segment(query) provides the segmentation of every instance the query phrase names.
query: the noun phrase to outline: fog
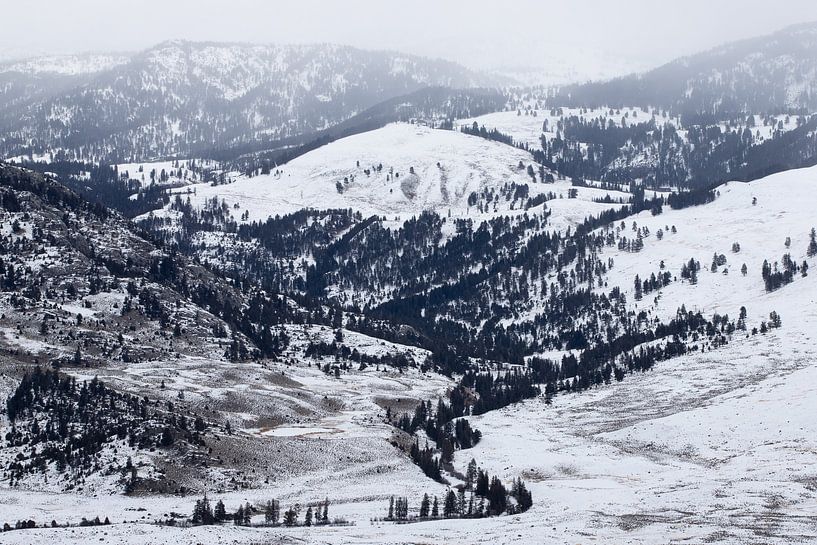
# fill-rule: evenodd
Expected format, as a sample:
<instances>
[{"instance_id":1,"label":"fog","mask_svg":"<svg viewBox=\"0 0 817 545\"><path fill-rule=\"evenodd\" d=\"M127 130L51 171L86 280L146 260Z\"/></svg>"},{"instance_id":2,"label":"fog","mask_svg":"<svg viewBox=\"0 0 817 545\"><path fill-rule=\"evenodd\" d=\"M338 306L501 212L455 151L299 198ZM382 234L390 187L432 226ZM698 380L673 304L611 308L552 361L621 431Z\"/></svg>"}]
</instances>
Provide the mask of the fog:
<instances>
[{"instance_id":1,"label":"fog","mask_svg":"<svg viewBox=\"0 0 817 545\"><path fill-rule=\"evenodd\" d=\"M728 41L768 33L791 24L817 20L817 3L812 0L785 0L774 2L755 0L691 0L677 1L647 0L520 1L502 2L480 0L458 1L299 0L286 2L253 0L214 1L210 0L29 0L25 2L2 0L3 33L0 37L0 56L14 57L87 51L136 51L168 39L278 43L331 42L372 49L391 49L449 59L477 69L545 69L554 62L570 63L580 71L626 67L644 68Z\"/></svg>"}]
</instances>

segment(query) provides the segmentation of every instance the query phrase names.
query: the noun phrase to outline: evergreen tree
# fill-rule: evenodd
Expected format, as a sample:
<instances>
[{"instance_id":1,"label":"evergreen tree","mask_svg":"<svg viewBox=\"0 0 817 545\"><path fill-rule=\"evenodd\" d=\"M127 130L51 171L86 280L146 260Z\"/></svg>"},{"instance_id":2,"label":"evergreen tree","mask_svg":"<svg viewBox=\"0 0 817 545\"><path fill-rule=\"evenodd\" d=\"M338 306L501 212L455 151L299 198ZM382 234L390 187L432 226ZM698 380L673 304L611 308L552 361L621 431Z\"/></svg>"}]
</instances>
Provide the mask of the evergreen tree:
<instances>
[{"instance_id":1,"label":"evergreen tree","mask_svg":"<svg viewBox=\"0 0 817 545\"><path fill-rule=\"evenodd\" d=\"M216 504L214 510L214 518L216 522L224 522L227 518L225 506L222 500L219 500Z\"/></svg>"},{"instance_id":2,"label":"evergreen tree","mask_svg":"<svg viewBox=\"0 0 817 545\"><path fill-rule=\"evenodd\" d=\"M419 517L422 518L428 518L430 510L430 499L427 493L425 493L421 502L420 506Z\"/></svg>"},{"instance_id":3,"label":"evergreen tree","mask_svg":"<svg viewBox=\"0 0 817 545\"><path fill-rule=\"evenodd\" d=\"M266 501L264 514L265 516L265 523L272 525L277 525L279 521L280 509L278 500L273 500Z\"/></svg>"},{"instance_id":4,"label":"evergreen tree","mask_svg":"<svg viewBox=\"0 0 817 545\"><path fill-rule=\"evenodd\" d=\"M466 482L466 488L470 490L473 488L476 479L477 473L477 466L476 462L474 458L472 458L467 466L466 477L465 484Z\"/></svg>"},{"instance_id":5,"label":"evergreen tree","mask_svg":"<svg viewBox=\"0 0 817 545\"><path fill-rule=\"evenodd\" d=\"M291 507L285 511L283 519L283 524L288 527L296 526L297 524L298 514L294 507Z\"/></svg>"},{"instance_id":6,"label":"evergreen tree","mask_svg":"<svg viewBox=\"0 0 817 545\"><path fill-rule=\"evenodd\" d=\"M464 516L467 512L467 503L465 493L465 488L460 488L457 493L457 512L460 516Z\"/></svg>"},{"instance_id":7,"label":"evergreen tree","mask_svg":"<svg viewBox=\"0 0 817 545\"><path fill-rule=\"evenodd\" d=\"M443 518L451 518L456 514L457 510L457 498L456 494L453 490L449 489L446 494L444 502L443 511Z\"/></svg>"},{"instance_id":8,"label":"evergreen tree","mask_svg":"<svg viewBox=\"0 0 817 545\"><path fill-rule=\"evenodd\" d=\"M489 503L489 511L491 515L498 515L503 513L507 507L507 497L506 490L500 480L495 475L491 480L486 498Z\"/></svg>"},{"instance_id":9,"label":"evergreen tree","mask_svg":"<svg viewBox=\"0 0 817 545\"><path fill-rule=\"evenodd\" d=\"M213 524L216 520L211 506L206 494L202 499L196 501L191 521L194 524L208 525Z\"/></svg>"}]
</instances>

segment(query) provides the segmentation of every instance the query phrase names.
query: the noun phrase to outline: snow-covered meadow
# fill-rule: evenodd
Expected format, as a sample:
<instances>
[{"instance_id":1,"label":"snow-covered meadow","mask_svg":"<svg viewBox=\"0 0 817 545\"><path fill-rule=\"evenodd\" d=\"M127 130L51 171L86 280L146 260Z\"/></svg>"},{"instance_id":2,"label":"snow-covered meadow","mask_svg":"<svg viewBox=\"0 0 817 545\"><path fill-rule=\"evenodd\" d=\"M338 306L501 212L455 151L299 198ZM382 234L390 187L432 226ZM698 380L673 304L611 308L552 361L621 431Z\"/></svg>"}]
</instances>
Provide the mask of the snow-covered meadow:
<instances>
[{"instance_id":1,"label":"snow-covered meadow","mask_svg":"<svg viewBox=\"0 0 817 545\"><path fill-rule=\"evenodd\" d=\"M352 209L366 217L372 215L384 216L388 223L398 227L407 219L429 210L453 219L468 218L476 223L498 216L540 212L542 205L527 212L522 200L508 200L500 194L512 184L527 185L530 197L552 193L555 199L547 202L554 228L561 229L578 224L589 214L596 214L630 200L627 192L590 187L572 187L570 180L558 180L554 183L541 183L538 170L528 153L503 144L460 133L407 123L394 123L380 129L344 138L319 148L275 169L270 174L250 177L235 175L233 182L219 185L193 184L174 191L184 200L188 198L194 207L203 208L214 199L227 204L235 221L265 221L269 216L283 215L303 209ZM472 194L480 195L493 191L494 198L482 211L468 201ZM527 170L529 166L535 167L535 183ZM609 204L599 202L607 197L614 202ZM147 163L143 168L149 170L157 167ZM168 209L155 215L169 214ZM568 199L572 190L576 198Z\"/></svg>"},{"instance_id":2,"label":"snow-covered meadow","mask_svg":"<svg viewBox=\"0 0 817 545\"><path fill-rule=\"evenodd\" d=\"M770 293L763 289L760 264L789 252L798 263L804 260L809 231L814 223L816 167L780 173L748 184L730 183L720 187L714 203L652 215L647 212L624 220L624 230L649 227L641 252L605 251L615 261L606 281L623 288L633 309L666 318L680 306L733 316L745 305L749 329L779 311L784 326L761 335L737 331L728 346L658 363L652 371L586 393L557 396L550 406L540 397L471 419L485 434L476 448L456 452L455 465L462 471L472 457L502 479L525 478L534 494L534 507L524 514L469 521L450 520L401 525L380 522L392 494L408 495L414 510L423 491L441 495L445 488L427 478L388 442L391 431L381 420L385 405L411 407L411 400L428 399L443 393L450 383L441 377L412 370L368 369L331 377L300 355L306 341L331 339L331 328L291 326L292 350L282 361L228 366L207 357L110 367L104 380L150 388L164 380L168 400L182 390L196 408L227 399L233 409L222 413L259 453L245 456L238 474L268 473L265 486L236 490L228 484L237 473L212 473L211 494L228 504L261 503L270 497L303 505L329 498L334 516L342 516L355 525L329 528L170 528L151 524L172 512L189 512L194 498L178 496L124 497L101 489L66 497L47 490L0 490L5 518L74 521L82 517L109 516L113 525L94 528L38 529L3 534L7 543L102 541L116 543L312 542L317 543L534 543L619 542L660 544L668 542L789 543L816 539L817 475L810 467L817 446L815 336L817 329L817 283L812 273ZM637 302L633 296L633 278L659 271L661 261L675 277L690 257L702 263L696 286L680 279ZM424 353L345 331L346 342L372 354L393 350ZM281 183L271 178L248 178L246 190ZM708 265L714 252L728 257L713 273ZM269 214L284 201L278 195L274 203L251 213ZM388 130L425 132L431 129L399 126ZM237 184L213 187L217 192L241 186ZM245 204L252 193L234 193ZM307 166L290 165L290 169L308 173ZM578 206L588 201L564 199ZM442 132L443 137L471 138Z\"/></svg>"}]
</instances>

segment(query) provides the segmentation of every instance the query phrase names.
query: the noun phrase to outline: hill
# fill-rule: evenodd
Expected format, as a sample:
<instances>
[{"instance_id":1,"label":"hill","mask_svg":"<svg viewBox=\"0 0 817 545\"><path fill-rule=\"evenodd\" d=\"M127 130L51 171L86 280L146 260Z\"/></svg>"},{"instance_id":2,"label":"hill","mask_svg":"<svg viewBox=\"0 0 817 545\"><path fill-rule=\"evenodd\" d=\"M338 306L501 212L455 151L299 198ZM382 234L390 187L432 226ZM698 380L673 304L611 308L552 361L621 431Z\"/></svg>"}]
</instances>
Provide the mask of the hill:
<instances>
[{"instance_id":1,"label":"hill","mask_svg":"<svg viewBox=\"0 0 817 545\"><path fill-rule=\"evenodd\" d=\"M132 317L137 330L124 336L126 344L155 345L156 356L75 367L66 362L64 373L88 381L93 373L118 390L172 403L206 417L205 443L213 448L206 480L173 470L165 447L132 452L142 485L153 486L152 495L83 497L82 507L52 503L39 469L14 479L21 484L2 491L9 518L74 522L87 513L110 517L108 540L126 543L137 530L149 540L171 538L190 543L213 537L262 538L270 531L260 526L263 504L271 497L306 506L329 497L333 514L355 522L354 543L396 543L433 533L452 542L472 542L477 534L491 540L515 531L518 538L571 542L578 531L602 539L627 539L640 543L664 543L668 534L677 539L786 542L812 532L808 518L796 515L816 502L807 469L814 405L808 389L814 374L812 336L817 286L808 267L817 251L812 231L816 169L780 173L751 183L732 182L715 189L712 201L695 206L634 209L584 224L534 256L532 249L546 241L537 225L519 220L504 228L498 216L475 231L426 248L420 228L434 221L405 222L393 247L383 241L387 233L372 223L331 251L336 269L323 271L322 289L305 288L331 306L345 293L362 292L386 296L386 303L368 308L360 318L344 312L343 327L298 322L292 314L275 327L290 339L275 358L228 361L199 327L233 327L176 292L158 301L182 300L168 321L181 323L181 336L162 336L161 319L143 315L141 297ZM419 398L448 397L466 383L478 393L466 418L483 433L476 445L456 449L445 479L458 484L472 456L481 468L504 479L524 478L535 499L529 511L511 517L434 520L414 525L367 524L372 517L385 516L391 493L407 495L414 514L424 491L443 496L446 486L425 478L388 440L401 441L381 407L410 411ZM5 390L12 393L22 370L51 351L74 352L62 335L89 338L91 322L103 338L122 318L106 309L128 293L101 270L102 294L88 293L85 269L73 276L79 294L52 308L53 293L19 311L6 306L6 319L17 325L5 329ZM216 526L180 529L148 523L152 518L179 520L170 513L190 511L192 498L162 493L182 485L201 490L202 483L229 507L250 502L257 527ZM390 313L389 303L410 300L437 326L432 330L458 352L490 355L498 360L447 361L415 312ZM89 527L70 530L37 528L7 534L12 539L38 540L60 536L78 543L99 531ZM390 329L377 329L370 319L379 314L420 332L409 340L432 350L387 341ZM416 362L398 370L390 364L359 365L341 346L375 357L400 353ZM443 372L474 364L496 378L499 391L456 371L450 380ZM418 286L431 266L453 277L445 291ZM5 226L16 216L23 234L30 231L24 212L37 220L42 204L12 213L4 196ZM468 321L484 333L466 341L453 339L449 320ZM326 542L349 542L348 528L318 526L310 530ZM540 390L517 392L518 383L501 378L508 368L531 378ZM54 313L50 327L64 332L41 341L39 308ZM380 261L402 271L401 253L411 262L412 278L386 277ZM83 489L99 491L103 472L93 471L82 482ZM586 345L571 337L552 337L553 330L582 332ZM203 277L196 282L226 282L216 288L230 293L235 282ZM123 236L115 221L93 231ZM61 242L45 255L74 256ZM84 315L82 324L70 327L64 313ZM499 323L470 313L488 307ZM377 282L357 283L356 267ZM150 513L146 521L129 514L142 507ZM304 528L275 529L298 538ZM93 244L104 257L108 246L95 237ZM19 256L33 266L38 251ZM520 353L519 367L501 362ZM26 293L22 283L4 297ZM81 356L94 361L92 343ZM28 502L15 501L24 486ZM146 271L144 286L156 291ZM68 217L81 222L90 211ZM461 282L479 268L487 272ZM777 523L769 531L770 509ZM128 447L118 445L120 460ZM34 195L48 194L29 185Z\"/></svg>"},{"instance_id":2,"label":"hill","mask_svg":"<svg viewBox=\"0 0 817 545\"><path fill-rule=\"evenodd\" d=\"M454 217L473 216L474 221L482 217L477 207L492 209L489 214L523 212L528 201L549 192L566 198L568 191L566 185L545 184L529 154L501 144L451 131L433 129L420 124L396 123L382 128L341 139L296 158L266 175L243 177L224 185L201 184L180 189L183 199L189 197L193 206L201 208L214 198L230 205L233 217L262 222L271 216L289 214L305 208L320 209L352 209L366 216L374 215L403 218L429 211ZM587 200L604 197L605 192L582 188L579 193Z\"/></svg>"},{"instance_id":3,"label":"hill","mask_svg":"<svg viewBox=\"0 0 817 545\"><path fill-rule=\"evenodd\" d=\"M810 109L814 24L692 56L638 77L557 89L451 89L458 68L421 59L328 46L272 47L171 42L122 61L88 58L60 74L45 60L8 86L7 102L25 113L14 147L33 134L73 142L77 156L48 144L16 156L24 166L0 164L0 400L0 528L9 543L166 542L476 543L537 542L786 544L816 540L817 479L810 468L817 441L814 411L817 229L817 118ZM84 114L81 106L38 111L43 103L92 96L86 121L113 115L126 132L59 132ZM171 148L190 157L143 160ZM37 86L47 80L67 91L54 94Z\"/></svg>"},{"instance_id":4,"label":"hill","mask_svg":"<svg viewBox=\"0 0 817 545\"><path fill-rule=\"evenodd\" d=\"M333 45L269 46L172 41L133 55L126 63L110 62L102 69L66 77L41 68L49 63L32 61L5 66L0 74L9 84L0 114L0 126L5 134L0 146L2 157L51 152L65 159L111 162L155 158L194 153L246 143L263 137L276 139L313 132L339 122L382 101L429 86L470 87L486 81L456 64L389 52L373 52Z\"/></svg>"},{"instance_id":5,"label":"hill","mask_svg":"<svg viewBox=\"0 0 817 545\"><path fill-rule=\"evenodd\" d=\"M530 89L513 93L505 111L464 121L503 133L496 137L511 138L530 149L538 162L566 176L616 183L637 181L653 188L700 188L732 180L748 181L788 169L812 166L817 160L817 121L813 115L817 108L814 85L817 68L817 24L809 23L784 29L773 34L729 44L674 61L650 71L601 82L564 86L557 90ZM516 112L522 117L514 121L512 112Z\"/></svg>"},{"instance_id":6,"label":"hill","mask_svg":"<svg viewBox=\"0 0 817 545\"><path fill-rule=\"evenodd\" d=\"M817 91L814 86L817 69L817 23L812 22L789 27L768 35L726 44L704 52L681 58L642 74L636 74L604 82L564 87L557 101L574 106L606 106L618 107L647 104L668 109L675 115L686 116L689 124L693 119L716 120L740 116L747 112L775 114L784 111L804 113L817 111Z\"/></svg>"}]
</instances>

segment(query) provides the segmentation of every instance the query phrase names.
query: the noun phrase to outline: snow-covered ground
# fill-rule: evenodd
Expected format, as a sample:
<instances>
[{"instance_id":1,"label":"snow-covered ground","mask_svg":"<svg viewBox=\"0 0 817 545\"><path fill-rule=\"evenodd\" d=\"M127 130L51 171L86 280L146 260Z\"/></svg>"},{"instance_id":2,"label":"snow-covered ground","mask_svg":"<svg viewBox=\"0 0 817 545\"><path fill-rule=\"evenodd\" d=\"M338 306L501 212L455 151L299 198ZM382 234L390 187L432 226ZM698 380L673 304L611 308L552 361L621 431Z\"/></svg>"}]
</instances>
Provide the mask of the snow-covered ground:
<instances>
[{"instance_id":1,"label":"snow-covered ground","mask_svg":"<svg viewBox=\"0 0 817 545\"><path fill-rule=\"evenodd\" d=\"M751 132L753 137L757 143L774 138L776 134L784 133L798 127L798 116L781 114L777 115L764 116L756 115L749 116L745 122L735 125L728 125L724 123L719 124L720 129L725 132L732 130L742 133L747 127Z\"/></svg>"},{"instance_id":2,"label":"snow-covered ground","mask_svg":"<svg viewBox=\"0 0 817 545\"><path fill-rule=\"evenodd\" d=\"M137 181L144 187L153 183L172 186L192 184L201 180L201 170L211 170L217 167L217 162L200 159L191 160L174 160L147 162L125 163L115 165L120 176ZM164 179L161 173L165 174Z\"/></svg>"},{"instance_id":3,"label":"snow-covered ground","mask_svg":"<svg viewBox=\"0 0 817 545\"><path fill-rule=\"evenodd\" d=\"M16 72L40 74L57 74L74 76L84 74L94 74L124 64L130 60L129 56L121 54L106 54L87 53L85 54L63 55L49 55L0 63L0 73L7 72Z\"/></svg>"},{"instance_id":4,"label":"snow-covered ground","mask_svg":"<svg viewBox=\"0 0 817 545\"><path fill-rule=\"evenodd\" d=\"M817 167L776 174L754 182L723 185L714 203L652 215L648 212L624 220L624 229L650 228L638 254L606 248L601 256L614 258L606 290L620 285L633 309L668 318L679 306L736 317L744 305L750 330L774 310L782 314L782 328L754 336L738 330L727 346L662 362L649 372L580 394L558 395L551 406L538 398L470 419L484 434L476 448L455 453L455 463L461 471L472 457L503 480L523 477L533 492L534 506L524 514L477 520L453 520L401 525L372 521L386 513L389 495L406 494L415 513L423 491L440 495L445 488L423 477L418 469L388 443L389 430L380 417L384 405L437 396L451 383L439 376L368 368L330 377L296 352L310 339L329 341L331 328L292 326L293 351L278 363L230 365L205 358L111 367L107 381L130 381L149 389L165 379L168 400L181 389L197 408L226 397L235 405L229 416L245 436L268 449L247 455L247 467L272 477L267 485L237 491L215 481L213 499L223 499L230 509L247 501L258 504L274 496L287 505L331 499L333 516L345 516L355 526L328 528L170 528L149 524L171 512L190 513L195 498L178 496L58 495L49 492L0 490L4 519L76 521L81 517L108 516L114 524L100 528L38 529L1 534L4 543L210 543L242 542L367 544L412 543L623 543L646 544L684 543L775 544L806 543L817 541L817 471L812 467L817 446L817 287L816 270L771 293L765 291L760 273L762 260L779 261L784 253L816 265L806 253L810 228L817 227ZM493 155L496 144L458 134L410 126L391 126L364 136L366 145L332 144L282 168L282 173L210 188L212 193L248 208L253 219L312 203L326 207L359 205L372 214L386 205L391 213L404 215L435 199L377 202L389 192L365 195L384 179L337 194L333 182L377 160L403 174L411 166L430 179L438 162L458 160L455 179L466 184L479 164L493 175L514 175L516 156ZM635 302L632 279L659 272L661 260L674 277L690 257L702 262L696 286L680 280ZM414 157L428 157L423 165L408 163L394 140L413 133L430 140ZM345 332L349 343L369 351L414 350ZM446 139L455 137L473 143L476 155L440 154ZM564 198L548 206L574 206L577 217L586 201ZM725 254L727 263L709 271L713 253ZM328 157L350 166L327 171ZM380 140L385 151L365 155ZM196 200L210 187L197 186Z\"/></svg>"},{"instance_id":5,"label":"snow-covered ground","mask_svg":"<svg viewBox=\"0 0 817 545\"><path fill-rule=\"evenodd\" d=\"M634 235L632 228L634 221L638 228L648 228L650 232L640 253L629 253L616 250L610 251L616 265L610 270L608 284L621 286L633 302L634 278L637 273L642 280L659 271L661 262L679 280L662 289L656 304L654 292L635 305L637 309L653 310L663 319L673 316L678 307L698 308L708 315L715 313L737 317L741 306L746 306L749 322L767 320L773 309L781 314L785 325L794 325L802 320L803 303L813 303L816 297L814 272L810 272L806 278L797 273L792 284L772 293L765 292L761 271L764 260L782 268L782 256L788 253L799 266L805 259L813 267L817 261L806 256L810 230L817 225L814 209L817 204L817 167L782 172L750 183L732 182L718 187L719 197L709 204L676 211L664 206L664 213L657 216L644 212L626 220L624 235ZM681 266L692 258L701 263L696 286L680 280ZM726 263L713 273L710 269L715 253L726 256ZM739 252L732 252L733 242L739 245ZM747 267L747 276L740 274L744 263ZM658 240L658 230L664 231L663 239ZM786 237L790 238L790 247L786 247ZM674 225L677 233L671 233Z\"/></svg>"},{"instance_id":6,"label":"snow-covered ground","mask_svg":"<svg viewBox=\"0 0 817 545\"><path fill-rule=\"evenodd\" d=\"M817 538L814 515L817 499L812 459L817 440L814 350L812 333L794 332L786 325L783 330L731 344L728 348L659 364L653 371L584 394L558 397L550 408L538 399L473 419L486 436L474 449L457 453L456 461L462 470L472 455L487 469L507 478L523 476L534 494L535 504L526 514L478 520L455 520L403 525L373 522L369 519L385 515L387 490L416 496L422 490L439 493L440 486L419 477L413 469L384 449L381 463L393 467L385 479L356 473L315 470L314 476L287 479L268 489L216 494L230 506L277 497L287 501L312 502L328 496L333 514L347 517L356 526L343 528L250 529L232 527L175 529L150 525L150 521L172 511L188 512L193 498L128 498L105 496L75 499L40 493L0 493L7 515L65 519L106 514L115 524L102 528L73 528L69 530L28 530L4 535L7 543L85 543L102 539L107 543L180 543L283 542L355 544L440 543L688 543L807 543ZM816 315L803 316L813 332Z\"/></svg>"},{"instance_id":7,"label":"snow-covered ground","mask_svg":"<svg viewBox=\"0 0 817 545\"><path fill-rule=\"evenodd\" d=\"M450 218L471 218L477 226L480 221L499 215L517 215L525 212L523 200L508 200L500 193L512 184L529 186L529 196L552 193L557 199L548 202L554 226L561 229L579 223L589 214L595 214L629 200L629 193L582 187L575 188L576 199L568 199L571 188L570 182L541 183L537 166L527 152L499 143L453 131L442 130L406 123L394 123L380 129L342 139L317 149L273 170L271 174L251 177L238 176L235 182L220 185L198 184L174 190L199 209L214 198L227 203L236 221L262 221L277 214L282 215L306 208L321 209L351 209L366 216L379 215L398 226L407 219L429 209ZM480 195L493 191L494 199L479 198L485 206L483 213L468 202L472 194ZM594 203L609 195L615 204ZM146 171L161 167L150 163L143 166ZM527 169L533 167L537 182L533 181Z\"/></svg>"},{"instance_id":8,"label":"snow-covered ground","mask_svg":"<svg viewBox=\"0 0 817 545\"><path fill-rule=\"evenodd\" d=\"M517 143L526 144L533 149L541 149L541 137L544 136L548 140L555 138L561 120L575 116L586 122L604 118L606 125L610 122L619 127L623 121L627 125L647 122L653 118L657 127L669 122L679 127L681 122L676 118L672 118L655 109L644 110L630 107L617 109L603 108L559 108L552 110L536 106L529 100L526 107L491 113L476 117L455 121L456 126L470 126L475 122L489 130L495 129L504 134L510 135Z\"/></svg>"},{"instance_id":9,"label":"snow-covered ground","mask_svg":"<svg viewBox=\"0 0 817 545\"><path fill-rule=\"evenodd\" d=\"M384 215L391 219L398 215L405 219L426 210L463 215L468 213L468 198L471 193L490 188L499 189L504 183L530 184L532 195L547 190L546 184L533 184L525 169L518 169L520 161L526 166L532 163L530 155L503 145L451 131L436 130L424 126L398 123L380 129L341 139L302 156L280 167L268 175L241 179L231 184L212 187L205 185L194 186L197 194L190 199L195 205L215 196L231 205L239 204L235 217L248 210L250 220L262 220L271 215L289 213L305 208L351 208L366 215Z\"/></svg>"}]
</instances>

